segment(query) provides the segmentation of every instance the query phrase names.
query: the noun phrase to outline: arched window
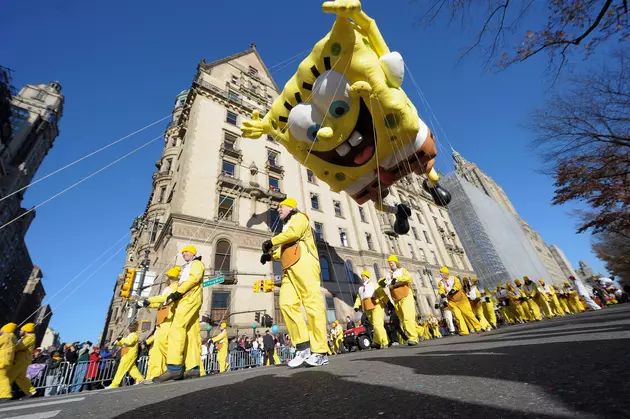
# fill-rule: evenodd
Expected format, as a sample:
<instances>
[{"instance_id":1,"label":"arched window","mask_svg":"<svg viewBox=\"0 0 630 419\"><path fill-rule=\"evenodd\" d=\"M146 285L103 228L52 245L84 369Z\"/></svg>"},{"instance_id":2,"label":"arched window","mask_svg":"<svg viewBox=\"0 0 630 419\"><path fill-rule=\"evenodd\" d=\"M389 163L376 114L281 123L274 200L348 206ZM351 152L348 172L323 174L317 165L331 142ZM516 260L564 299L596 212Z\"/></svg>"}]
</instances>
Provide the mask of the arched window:
<instances>
[{"instance_id":1,"label":"arched window","mask_svg":"<svg viewBox=\"0 0 630 419\"><path fill-rule=\"evenodd\" d=\"M376 275L376 279L382 278L381 277L381 272L378 264L376 263L374 263L373 267L375 275Z\"/></svg>"},{"instance_id":2,"label":"arched window","mask_svg":"<svg viewBox=\"0 0 630 419\"><path fill-rule=\"evenodd\" d=\"M427 283L425 278L422 273L422 271L418 271L418 273L421 283L422 286L425 287L427 286Z\"/></svg>"},{"instance_id":3,"label":"arched window","mask_svg":"<svg viewBox=\"0 0 630 419\"><path fill-rule=\"evenodd\" d=\"M322 281L330 281L330 276L329 263L328 259L322 256L319 258L320 266L320 273Z\"/></svg>"},{"instance_id":4,"label":"arched window","mask_svg":"<svg viewBox=\"0 0 630 419\"><path fill-rule=\"evenodd\" d=\"M345 263L346 270L348 282L352 283L356 282L354 270L352 263L349 259Z\"/></svg>"},{"instance_id":5,"label":"arched window","mask_svg":"<svg viewBox=\"0 0 630 419\"><path fill-rule=\"evenodd\" d=\"M231 243L226 240L222 239L217 242L215 248L214 268L215 272L226 272L230 271L231 265Z\"/></svg>"}]
</instances>

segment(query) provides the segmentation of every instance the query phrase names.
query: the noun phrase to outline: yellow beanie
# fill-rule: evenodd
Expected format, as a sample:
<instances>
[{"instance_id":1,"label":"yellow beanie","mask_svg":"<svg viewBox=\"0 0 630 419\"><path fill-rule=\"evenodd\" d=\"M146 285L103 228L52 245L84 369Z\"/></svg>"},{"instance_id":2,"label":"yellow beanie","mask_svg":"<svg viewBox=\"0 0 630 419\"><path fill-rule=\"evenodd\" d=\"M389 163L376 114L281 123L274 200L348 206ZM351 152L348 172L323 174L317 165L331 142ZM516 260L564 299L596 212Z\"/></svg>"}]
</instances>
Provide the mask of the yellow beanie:
<instances>
[{"instance_id":1,"label":"yellow beanie","mask_svg":"<svg viewBox=\"0 0 630 419\"><path fill-rule=\"evenodd\" d=\"M226 328L227 326L227 325L224 321L223 324L222 322L220 326L223 328Z\"/></svg>"},{"instance_id":2,"label":"yellow beanie","mask_svg":"<svg viewBox=\"0 0 630 419\"><path fill-rule=\"evenodd\" d=\"M514 284L518 285L522 285L522 281L518 279L515 279L514 282Z\"/></svg>"},{"instance_id":3,"label":"yellow beanie","mask_svg":"<svg viewBox=\"0 0 630 419\"><path fill-rule=\"evenodd\" d=\"M297 203L295 199L291 198L286 198L286 199L280 202L279 205L280 206L287 206L294 209L297 208Z\"/></svg>"},{"instance_id":4,"label":"yellow beanie","mask_svg":"<svg viewBox=\"0 0 630 419\"><path fill-rule=\"evenodd\" d=\"M524 280L526 281L529 280L528 276L524 276L523 279Z\"/></svg>"},{"instance_id":5,"label":"yellow beanie","mask_svg":"<svg viewBox=\"0 0 630 419\"><path fill-rule=\"evenodd\" d=\"M34 333L35 331L35 327L34 323L28 323L23 326L22 327L20 330L28 333Z\"/></svg>"},{"instance_id":6,"label":"yellow beanie","mask_svg":"<svg viewBox=\"0 0 630 419\"><path fill-rule=\"evenodd\" d=\"M472 280L473 284L475 284L479 283L479 279L477 277L473 277Z\"/></svg>"},{"instance_id":7,"label":"yellow beanie","mask_svg":"<svg viewBox=\"0 0 630 419\"><path fill-rule=\"evenodd\" d=\"M390 255L387 260L389 262L397 262L395 263L399 262L399 261L396 255Z\"/></svg>"},{"instance_id":8,"label":"yellow beanie","mask_svg":"<svg viewBox=\"0 0 630 419\"><path fill-rule=\"evenodd\" d=\"M181 268L180 266L176 266L171 268L167 271L166 275L171 278L179 278L181 272Z\"/></svg>"},{"instance_id":9,"label":"yellow beanie","mask_svg":"<svg viewBox=\"0 0 630 419\"><path fill-rule=\"evenodd\" d=\"M539 281L539 283L544 283L545 282L544 279L541 278Z\"/></svg>"},{"instance_id":10,"label":"yellow beanie","mask_svg":"<svg viewBox=\"0 0 630 419\"><path fill-rule=\"evenodd\" d=\"M445 266L444 266L440 268L440 272L445 274L449 274L449 269Z\"/></svg>"},{"instance_id":11,"label":"yellow beanie","mask_svg":"<svg viewBox=\"0 0 630 419\"><path fill-rule=\"evenodd\" d=\"M182 253L187 252L189 252L193 254L194 255L196 255L197 251L195 246L191 245L187 245L182 249Z\"/></svg>"},{"instance_id":12,"label":"yellow beanie","mask_svg":"<svg viewBox=\"0 0 630 419\"><path fill-rule=\"evenodd\" d=\"M8 323L1 327L2 332L8 333L10 334L14 333L17 327L17 324L15 323Z\"/></svg>"},{"instance_id":13,"label":"yellow beanie","mask_svg":"<svg viewBox=\"0 0 630 419\"><path fill-rule=\"evenodd\" d=\"M366 270L364 270L361 274L361 276L367 276L365 277L370 278L370 273Z\"/></svg>"}]
</instances>

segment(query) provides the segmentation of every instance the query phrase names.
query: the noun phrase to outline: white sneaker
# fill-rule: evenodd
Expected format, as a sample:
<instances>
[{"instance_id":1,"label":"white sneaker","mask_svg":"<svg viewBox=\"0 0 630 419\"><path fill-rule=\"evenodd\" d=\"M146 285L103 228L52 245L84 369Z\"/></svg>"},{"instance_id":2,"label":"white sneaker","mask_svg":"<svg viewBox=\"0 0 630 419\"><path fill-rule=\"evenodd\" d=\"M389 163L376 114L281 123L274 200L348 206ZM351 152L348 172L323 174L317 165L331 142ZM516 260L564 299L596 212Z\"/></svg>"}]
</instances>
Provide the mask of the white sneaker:
<instances>
[{"instance_id":1,"label":"white sneaker","mask_svg":"<svg viewBox=\"0 0 630 419\"><path fill-rule=\"evenodd\" d=\"M289 360L288 366L291 368L296 368L302 366L303 363L312 355L309 347L308 349L300 351L297 351L296 354L295 358L290 361Z\"/></svg>"},{"instance_id":2,"label":"white sneaker","mask_svg":"<svg viewBox=\"0 0 630 419\"><path fill-rule=\"evenodd\" d=\"M323 366L328 364L329 363L327 355L323 354L315 353L316 354L311 354L311 355L306 361L307 365L312 367Z\"/></svg>"}]
</instances>

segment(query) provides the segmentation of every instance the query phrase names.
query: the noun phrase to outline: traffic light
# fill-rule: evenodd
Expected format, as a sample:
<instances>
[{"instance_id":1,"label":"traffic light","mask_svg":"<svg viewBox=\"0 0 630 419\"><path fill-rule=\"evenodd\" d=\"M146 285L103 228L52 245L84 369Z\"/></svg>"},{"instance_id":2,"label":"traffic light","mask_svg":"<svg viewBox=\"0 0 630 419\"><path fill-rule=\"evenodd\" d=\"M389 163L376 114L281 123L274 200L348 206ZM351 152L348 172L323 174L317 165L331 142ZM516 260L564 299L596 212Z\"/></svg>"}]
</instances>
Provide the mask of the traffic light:
<instances>
[{"instance_id":1,"label":"traffic light","mask_svg":"<svg viewBox=\"0 0 630 419\"><path fill-rule=\"evenodd\" d=\"M272 279L268 279L264 281L264 288L265 292L272 292L274 291L275 281Z\"/></svg>"},{"instance_id":2,"label":"traffic light","mask_svg":"<svg viewBox=\"0 0 630 419\"><path fill-rule=\"evenodd\" d=\"M121 288L120 295L120 297L125 298L129 298L131 294L132 289L136 270L136 269L131 268L133 269L128 269L125 274L125 277L124 282Z\"/></svg>"},{"instance_id":3,"label":"traffic light","mask_svg":"<svg viewBox=\"0 0 630 419\"><path fill-rule=\"evenodd\" d=\"M256 323L260 323L261 315L261 313L260 312L256 312L255 315L255 319Z\"/></svg>"},{"instance_id":4,"label":"traffic light","mask_svg":"<svg viewBox=\"0 0 630 419\"><path fill-rule=\"evenodd\" d=\"M266 291L265 288L265 280L260 280L258 281L257 282L259 291L257 291L262 293Z\"/></svg>"},{"instance_id":5,"label":"traffic light","mask_svg":"<svg viewBox=\"0 0 630 419\"><path fill-rule=\"evenodd\" d=\"M262 325L265 327L272 327L273 325L273 319L268 314L264 314L263 316L263 320Z\"/></svg>"}]
</instances>

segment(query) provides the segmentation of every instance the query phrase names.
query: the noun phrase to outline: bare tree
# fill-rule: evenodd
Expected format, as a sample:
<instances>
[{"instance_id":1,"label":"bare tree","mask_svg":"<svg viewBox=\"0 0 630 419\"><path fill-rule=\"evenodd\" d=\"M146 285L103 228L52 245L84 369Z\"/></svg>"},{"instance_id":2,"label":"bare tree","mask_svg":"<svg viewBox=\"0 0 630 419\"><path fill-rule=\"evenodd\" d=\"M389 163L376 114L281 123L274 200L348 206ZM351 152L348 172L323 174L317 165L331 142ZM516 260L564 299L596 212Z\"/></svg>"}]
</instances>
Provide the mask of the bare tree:
<instances>
[{"instance_id":1,"label":"bare tree","mask_svg":"<svg viewBox=\"0 0 630 419\"><path fill-rule=\"evenodd\" d=\"M476 49L481 49L486 57L486 67L492 62L495 69L504 69L515 63L524 61L541 53L547 53L549 60L549 67L557 76L565 65L569 53L577 53L587 58L602 42L615 39L624 42L630 35L629 25L628 0L416 0L421 4L422 12L420 19L423 24L429 25L442 15L448 15L451 21L459 20L462 24L471 19L479 28L475 40L465 52L463 56ZM530 17L536 18L535 28L525 28ZM542 15L544 23L539 24Z\"/></svg>"},{"instance_id":2,"label":"bare tree","mask_svg":"<svg viewBox=\"0 0 630 419\"><path fill-rule=\"evenodd\" d=\"M620 277L623 284L630 285L630 238L622 235L609 232L597 235L593 243L592 248L598 257L605 262L606 269L613 275Z\"/></svg>"},{"instance_id":3,"label":"bare tree","mask_svg":"<svg viewBox=\"0 0 630 419\"><path fill-rule=\"evenodd\" d=\"M592 71L568 80L565 92L553 94L546 102L546 106L533 115L530 128L538 134L533 145L543 157L547 173L554 176L556 189L552 204L560 204L572 201L585 203L590 209L578 212L581 222L577 232L589 231L596 233L608 230L630 236L630 54L626 49L615 53L611 64L603 66L599 71Z\"/></svg>"}]
</instances>

